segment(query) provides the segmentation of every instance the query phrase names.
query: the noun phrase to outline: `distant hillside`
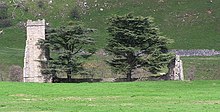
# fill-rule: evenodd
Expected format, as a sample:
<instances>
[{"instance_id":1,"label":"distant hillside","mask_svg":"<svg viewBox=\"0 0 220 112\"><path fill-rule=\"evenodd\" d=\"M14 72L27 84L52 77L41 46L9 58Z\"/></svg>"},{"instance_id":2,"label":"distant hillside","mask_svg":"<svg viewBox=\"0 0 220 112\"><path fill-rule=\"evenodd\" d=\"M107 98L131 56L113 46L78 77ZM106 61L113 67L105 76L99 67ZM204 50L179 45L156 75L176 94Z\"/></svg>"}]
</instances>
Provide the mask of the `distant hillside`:
<instances>
[{"instance_id":1,"label":"distant hillside","mask_svg":"<svg viewBox=\"0 0 220 112\"><path fill-rule=\"evenodd\" d=\"M150 16L154 17L156 22L160 28L162 32L170 38L174 39L175 43L169 47L179 49L201 49L205 48L210 49L220 49L220 45L218 44L220 41L218 38L220 35L220 0L214 0L211 2L208 0L134 0L128 0L124 1L118 0L87 0L87 2L80 2L85 0L61 0L63 1L55 0L23 0L24 1L22 5L16 9L14 8L13 3L10 3L11 0L3 0L7 3L10 8L9 15L12 15L12 11L15 10L13 22L13 27L6 29L4 35L1 35L1 45L3 41L6 47L21 48L25 45L22 41L18 41L20 46L16 46L11 44L7 39L10 40L9 38L14 34L12 30L17 27L28 19L32 19L35 20L41 18L45 18L49 22L51 26L57 26L61 25L66 24L70 21L77 21L74 19L72 19L73 13L73 9L77 13L79 18L77 22L84 23L86 27L97 28L96 36L99 46L103 47L105 39L107 36L105 29L106 29L105 19L114 14L125 14L132 11L135 15ZM20 38L24 38L24 31L23 34L18 35L16 40L20 40ZM21 0L15 0L20 2Z\"/></svg>"},{"instance_id":2,"label":"distant hillside","mask_svg":"<svg viewBox=\"0 0 220 112\"><path fill-rule=\"evenodd\" d=\"M0 28L0 31L4 31L0 36L0 63L5 66L15 64L23 66L23 55L25 43L25 30L24 23L29 19L35 20L38 19L46 19L50 26L56 27L70 23L75 24L81 23L88 27L97 29L94 35L97 41L97 47L102 49L105 45L108 35L106 32L106 18L114 14L125 14L131 12L135 15L147 16L151 16L155 18L155 21L165 36L174 39L175 42L169 48L176 49L213 49L220 50L220 38L219 40L220 32L220 0L212 0L212 2L209 0L14 0L15 4L12 0L1 0L1 2L5 2L9 6L8 14L11 19L12 17L12 26L5 28Z\"/></svg>"}]
</instances>

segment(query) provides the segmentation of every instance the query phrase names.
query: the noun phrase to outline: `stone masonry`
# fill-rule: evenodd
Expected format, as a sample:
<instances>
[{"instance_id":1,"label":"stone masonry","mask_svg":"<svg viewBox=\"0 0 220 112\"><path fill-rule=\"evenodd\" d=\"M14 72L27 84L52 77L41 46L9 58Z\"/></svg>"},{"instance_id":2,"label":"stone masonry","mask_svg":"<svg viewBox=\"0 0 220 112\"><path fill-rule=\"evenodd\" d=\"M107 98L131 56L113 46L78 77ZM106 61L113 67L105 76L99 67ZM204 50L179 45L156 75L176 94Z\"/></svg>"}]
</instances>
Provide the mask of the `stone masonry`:
<instances>
[{"instance_id":1,"label":"stone masonry","mask_svg":"<svg viewBox=\"0 0 220 112\"><path fill-rule=\"evenodd\" d=\"M176 55L183 56L211 56L220 55L220 51L217 51L213 49L212 50L204 49L200 49L186 50L176 50L174 49L169 51L176 54Z\"/></svg>"},{"instance_id":2,"label":"stone masonry","mask_svg":"<svg viewBox=\"0 0 220 112\"><path fill-rule=\"evenodd\" d=\"M45 52L36 45L39 39L45 39L45 20L41 20L35 21L28 20L27 23L27 36L25 52L24 62L24 66L23 70L24 70L23 74L23 78L24 82L45 82L45 80L43 75L41 72L41 62L39 61L46 61Z\"/></svg>"},{"instance_id":3,"label":"stone masonry","mask_svg":"<svg viewBox=\"0 0 220 112\"><path fill-rule=\"evenodd\" d=\"M170 64L169 69L170 69L168 73L170 78L170 80L184 80L183 69L183 67L182 60L180 60L180 56L178 55L177 54L175 58Z\"/></svg>"}]
</instances>

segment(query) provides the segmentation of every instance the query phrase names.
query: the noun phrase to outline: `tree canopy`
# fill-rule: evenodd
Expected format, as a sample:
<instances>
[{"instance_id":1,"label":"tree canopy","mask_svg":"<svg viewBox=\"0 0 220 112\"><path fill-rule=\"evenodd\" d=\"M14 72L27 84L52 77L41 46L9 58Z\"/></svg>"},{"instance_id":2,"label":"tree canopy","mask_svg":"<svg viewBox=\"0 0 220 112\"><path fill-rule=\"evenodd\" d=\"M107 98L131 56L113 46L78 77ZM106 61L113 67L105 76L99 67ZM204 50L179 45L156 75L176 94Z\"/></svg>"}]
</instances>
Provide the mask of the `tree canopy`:
<instances>
[{"instance_id":1,"label":"tree canopy","mask_svg":"<svg viewBox=\"0 0 220 112\"><path fill-rule=\"evenodd\" d=\"M127 77L127 81L131 81L133 71L138 68L144 68L149 71L153 73L157 73L163 67L168 64L173 56L171 55L173 54L168 53L168 49L167 45L172 42L172 41L164 36L162 36L160 32L158 27L155 24L152 17L133 16L132 14L126 14L128 15L120 16L116 15L108 19L108 24L109 26L107 30L111 37L110 39L109 37L108 43L105 49L111 56L112 54L112 59L107 61L107 62L112 68L115 72L120 73L124 73Z\"/></svg>"},{"instance_id":2,"label":"tree canopy","mask_svg":"<svg viewBox=\"0 0 220 112\"><path fill-rule=\"evenodd\" d=\"M82 67L82 63L80 60L83 58L87 58L93 54L95 50L90 46L95 43L94 42L93 38L91 38L89 34L95 30L81 27L83 26L78 25L76 26L69 26L57 28L51 28L47 30L46 35L46 39L44 40L40 40L39 43L43 48L50 52L50 56L48 62L47 60L45 68L46 67L43 71L44 73L49 74L55 76L59 73L65 73L70 80L71 76L71 75L75 74L84 69Z\"/></svg>"}]
</instances>

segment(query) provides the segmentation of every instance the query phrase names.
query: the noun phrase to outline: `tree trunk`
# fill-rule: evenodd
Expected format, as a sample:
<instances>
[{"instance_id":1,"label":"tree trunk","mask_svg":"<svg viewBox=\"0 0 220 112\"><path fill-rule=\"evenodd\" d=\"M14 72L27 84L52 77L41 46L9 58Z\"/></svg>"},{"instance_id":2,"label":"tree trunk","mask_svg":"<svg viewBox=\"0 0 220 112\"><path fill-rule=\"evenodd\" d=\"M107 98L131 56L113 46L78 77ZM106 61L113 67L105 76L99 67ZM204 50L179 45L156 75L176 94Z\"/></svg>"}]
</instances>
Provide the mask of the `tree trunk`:
<instances>
[{"instance_id":1,"label":"tree trunk","mask_svg":"<svg viewBox=\"0 0 220 112\"><path fill-rule=\"evenodd\" d=\"M46 61L50 60L51 56L50 58L50 50L47 46L45 49L45 58L48 60Z\"/></svg>"},{"instance_id":2,"label":"tree trunk","mask_svg":"<svg viewBox=\"0 0 220 112\"><path fill-rule=\"evenodd\" d=\"M132 81L132 77L131 79L132 73L130 69L129 72L127 74L127 81Z\"/></svg>"},{"instance_id":3,"label":"tree trunk","mask_svg":"<svg viewBox=\"0 0 220 112\"><path fill-rule=\"evenodd\" d=\"M70 82L71 82L71 75L69 74L67 74L67 81Z\"/></svg>"}]
</instances>

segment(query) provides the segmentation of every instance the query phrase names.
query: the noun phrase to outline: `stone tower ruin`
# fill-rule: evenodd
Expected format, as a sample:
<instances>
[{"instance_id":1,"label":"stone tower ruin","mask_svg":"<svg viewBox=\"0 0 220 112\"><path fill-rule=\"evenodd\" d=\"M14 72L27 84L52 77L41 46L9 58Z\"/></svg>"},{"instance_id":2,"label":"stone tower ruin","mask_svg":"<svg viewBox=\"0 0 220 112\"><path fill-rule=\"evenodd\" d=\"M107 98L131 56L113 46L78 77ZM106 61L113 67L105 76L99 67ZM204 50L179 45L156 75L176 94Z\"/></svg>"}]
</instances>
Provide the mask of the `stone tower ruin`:
<instances>
[{"instance_id":1,"label":"stone tower ruin","mask_svg":"<svg viewBox=\"0 0 220 112\"><path fill-rule=\"evenodd\" d=\"M45 39L45 20L40 20L36 21L28 20L27 23L27 36L25 52L24 61L24 66L23 70L24 70L23 74L23 78L24 82L45 82L45 79L42 73L41 72L41 68L42 64L41 61L46 61L45 51L41 49L40 49L38 45L36 45L39 39Z\"/></svg>"},{"instance_id":2,"label":"stone tower ruin","mask_svg":"<svg viewBox=\"0 0 220 112\"><path fill-rule=\"evenodd\" d=\"M169 66L169 72L168 72L170 80L184 80L183 69L183 64L182 60L181 60L179 55L176 55L175 59L172 60Z\"/></svg>"}]
</instances>

